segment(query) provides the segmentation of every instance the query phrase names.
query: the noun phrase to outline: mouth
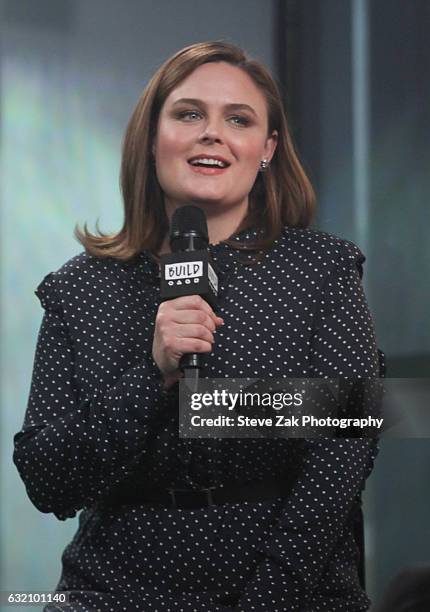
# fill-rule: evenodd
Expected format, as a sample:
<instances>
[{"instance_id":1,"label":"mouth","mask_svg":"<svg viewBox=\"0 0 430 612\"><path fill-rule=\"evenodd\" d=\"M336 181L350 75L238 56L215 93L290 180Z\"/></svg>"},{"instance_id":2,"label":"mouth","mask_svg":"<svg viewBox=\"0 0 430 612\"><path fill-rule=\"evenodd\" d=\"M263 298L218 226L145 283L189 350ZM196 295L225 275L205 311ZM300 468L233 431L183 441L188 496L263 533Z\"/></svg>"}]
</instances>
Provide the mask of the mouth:
<instances>
[{"instance_id":1,"label":"mouth","mask_svg":"<svg viewBox=\"0 0 430 612\"><path fill-rule=\"evenodd\" d=\"M192 168L192 170L199 173L208 174L219 174L225 171L230 165L228 161L223 158L218 156L213 156L201 155L199 156L195 156L189 159L188 163Z\"/></svg>"}]
</instances>

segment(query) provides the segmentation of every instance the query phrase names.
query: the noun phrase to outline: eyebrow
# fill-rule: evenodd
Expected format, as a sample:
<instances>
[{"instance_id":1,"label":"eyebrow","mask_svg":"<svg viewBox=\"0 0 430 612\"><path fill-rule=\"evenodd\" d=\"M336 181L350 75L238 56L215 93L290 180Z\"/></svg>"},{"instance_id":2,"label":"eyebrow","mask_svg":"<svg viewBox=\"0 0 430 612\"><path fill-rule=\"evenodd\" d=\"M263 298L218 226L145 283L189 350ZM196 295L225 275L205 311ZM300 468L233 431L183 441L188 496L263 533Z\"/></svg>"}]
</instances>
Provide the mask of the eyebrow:
<instances>
[{"instance_id":1,"label":"eyebrow","mask_svg":"<svg viewBox=\"0 0 430 612\"><path fill-rule=\"evenodd\" d=\"M225 107L228 110L233 111L237 111L244 110L250 112L255 116L257 116L257 114L253 108L249 105L244 103L233 103L229 104L226 104ZM199 99L191 98L181 98L174 102L173 105L174 106L181 104L190 104L207 108L207 106L205 102Z\"/></svg>"}]
</instances>

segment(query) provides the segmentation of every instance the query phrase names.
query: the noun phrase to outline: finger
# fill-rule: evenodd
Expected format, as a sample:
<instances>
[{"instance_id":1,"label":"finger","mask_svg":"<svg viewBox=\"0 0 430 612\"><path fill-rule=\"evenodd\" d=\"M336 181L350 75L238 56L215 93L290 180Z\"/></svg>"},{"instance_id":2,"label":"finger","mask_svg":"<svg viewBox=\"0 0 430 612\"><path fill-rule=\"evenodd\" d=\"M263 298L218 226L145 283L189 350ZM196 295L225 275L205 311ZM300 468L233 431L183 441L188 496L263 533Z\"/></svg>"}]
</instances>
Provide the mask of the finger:
<instances>
[{"instance_id":1,"label":"finger","mask_svg":"<svg viewBox=\"0 0 430 612\"><path fill-rule=\"evenodd\" d=\"M175 335L180 338L201 339L211 343L215 342L214 341L214 337L211 331L207 329L204 325L198 324L181 324L175 326Z\"/></svg>"},{"instance_id":2,"label":"finger","mask_svg":"<svg viewBox=\"0 0 430 612\"><path fill-rule=\"evenodd\" d=\"M215 331L216 327L216 321L205 312L200 310L176 310L171 313L172 321L179 324L199 324L204 326L211 331Z\"/></svg>"},{"instance_id":3,"label":"finger","mask_svg":"<svg viewBox=\"0 0 430 612\"><path fill-rule=\"evenodd\" d=\"M182 355L192 353L210 352L212 349L212 344L204 340L197 338L184 338L173 336L165 340L165 348L174 356L176 360L179 360Z\"/></svg>"},{"instance_id":4,"label":"finger","mask_svg":"<svg viewBox=\"0 0 430 612\"><path fill-rule=\"evenodd\" d=\"M172 306L177 310L192 309L203 310L209 315L213 317L216 316L211 307L201 296L197 295L192 295L188 296L182 296L165 302L160 306L166 305L167 307Z\"/></svg>"},{"instance_id":5,"label":"finger","mask_svg":"<svg viewBox=\"0 0 430 612\"><path fill-rule=\"evenodd\" d=\"M186 354L193 353L197 353L212 352L212 344L204 340L199 339L195 338L179 338L179 343L180 351L181 355Z\"/></svg>"}]
</instances>

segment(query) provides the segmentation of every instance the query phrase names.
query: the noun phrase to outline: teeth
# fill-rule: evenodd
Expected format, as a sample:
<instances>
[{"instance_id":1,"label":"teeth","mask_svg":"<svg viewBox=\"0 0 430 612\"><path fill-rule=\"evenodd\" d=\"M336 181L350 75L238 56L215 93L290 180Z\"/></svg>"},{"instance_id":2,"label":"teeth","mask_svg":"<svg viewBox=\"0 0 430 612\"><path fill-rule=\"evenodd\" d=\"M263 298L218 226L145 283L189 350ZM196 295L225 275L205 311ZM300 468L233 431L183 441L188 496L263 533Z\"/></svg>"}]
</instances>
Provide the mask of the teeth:
<instances>
[{"instance_id":1,"label":"teeth","mask_svg":"<svg viewBox=\"0 0 430 612\"><path fill-rule=\"evenodd\" d=\"M210 166L217 166L223 168L227 167L227 164L219 160L208 158L198 158L200 159L195 159L190 162L192 165L203 164Z\"/></svg>"}]
</instances>

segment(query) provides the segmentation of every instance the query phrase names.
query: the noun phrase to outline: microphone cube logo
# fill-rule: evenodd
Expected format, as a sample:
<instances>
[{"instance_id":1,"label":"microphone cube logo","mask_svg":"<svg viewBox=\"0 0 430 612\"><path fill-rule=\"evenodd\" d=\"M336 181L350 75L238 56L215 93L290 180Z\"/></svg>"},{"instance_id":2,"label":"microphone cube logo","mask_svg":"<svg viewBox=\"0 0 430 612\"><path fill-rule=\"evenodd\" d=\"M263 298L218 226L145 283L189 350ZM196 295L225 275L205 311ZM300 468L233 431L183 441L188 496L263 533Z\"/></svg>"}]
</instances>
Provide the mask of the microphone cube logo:
<instances>
[{"instance_id":1,"label":"microphone cube logo","mask_svg":"<svg viewBox=\"0 0 430 612\"><path fill-rule=\"evenodd\" d=\"M188 261L186 262L177 262L165 265L165 279L169 286L180 285L183 283L187 284L199 282L199 277L203 276L203 261Z\"/></svg>"},{"instance_id":2,"label":"microphone cube logo","mask_svg":"<svg viewBox=\"0 0 430 612\"><path fill-rule=\"evenodd\" d=\"M168 253L161 256L160 294L161 300L172 299L187 295L199 295L209 303L213 308L217 307L218 280L216 268L212 262L208 250L199 250L197 251L188 251Z\"/></svg>"},{"instance_id":3,"label":"microphone cube logo","mask_svg":"<svg viewBox=\"0 0 430 612\"><path fill-rule=\"evenodd\" d=\"M208 265L208 277L209 283L212 289L216 296L218 293L218 278L213 268L209 263Z\"/></svg>"}]
</instances>

